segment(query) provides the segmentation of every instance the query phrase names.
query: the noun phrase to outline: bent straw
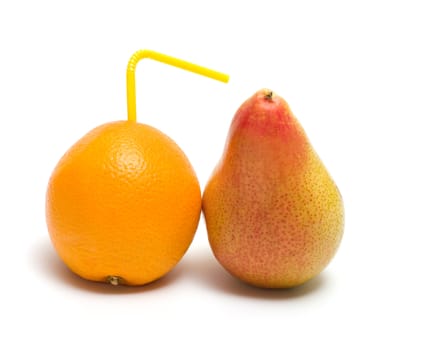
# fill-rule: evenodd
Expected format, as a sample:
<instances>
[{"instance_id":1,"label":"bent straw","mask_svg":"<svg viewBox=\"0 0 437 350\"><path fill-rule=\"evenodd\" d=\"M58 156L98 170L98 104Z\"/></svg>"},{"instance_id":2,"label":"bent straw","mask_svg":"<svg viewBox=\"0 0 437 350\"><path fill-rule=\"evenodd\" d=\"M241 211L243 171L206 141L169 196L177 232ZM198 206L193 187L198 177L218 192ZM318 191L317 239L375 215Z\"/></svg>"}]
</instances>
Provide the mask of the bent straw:
<instances>
[{"instance_id":1,"label":"bent straw","mask_svg":"<svg viewBox=\"0 0 437 350\"><path fill-rule=\"evenodd\" d=\"M126 74L127 88L127 96L128 120L132 121L136 121L136 100L135 75L136 65L141 59L148 58L183 69L189 71L226 83L228 82L229 76L225 74L176 58L153 51L149 50L139 50L132 55L129 61Z\"/></svg>"}]
</instances>

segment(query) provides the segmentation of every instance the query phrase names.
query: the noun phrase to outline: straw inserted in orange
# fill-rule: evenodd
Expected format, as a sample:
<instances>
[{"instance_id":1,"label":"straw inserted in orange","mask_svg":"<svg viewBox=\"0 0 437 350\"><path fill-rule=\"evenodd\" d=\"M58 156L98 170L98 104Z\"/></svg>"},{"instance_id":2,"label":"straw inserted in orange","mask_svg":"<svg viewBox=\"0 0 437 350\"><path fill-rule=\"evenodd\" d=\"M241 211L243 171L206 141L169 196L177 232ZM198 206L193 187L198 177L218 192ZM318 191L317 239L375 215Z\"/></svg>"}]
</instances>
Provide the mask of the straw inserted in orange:
<instances>
[{"instance_id":1,"label":"straw inserted in orange","mask_svg":"<svg viewBox=\"0 0 437 350\"><path fill-rule=\"evenodd\" d=\"M189 71L226 83L229 81L229 76L223 73L176 58L153 51L149 50L139 50L132 55L128 64L126 77L127 85L127 96L128 120L136 121L136 100L135 75L136 65L141 59L148 58L180 68Z\"/></svg>"}]
</instances>

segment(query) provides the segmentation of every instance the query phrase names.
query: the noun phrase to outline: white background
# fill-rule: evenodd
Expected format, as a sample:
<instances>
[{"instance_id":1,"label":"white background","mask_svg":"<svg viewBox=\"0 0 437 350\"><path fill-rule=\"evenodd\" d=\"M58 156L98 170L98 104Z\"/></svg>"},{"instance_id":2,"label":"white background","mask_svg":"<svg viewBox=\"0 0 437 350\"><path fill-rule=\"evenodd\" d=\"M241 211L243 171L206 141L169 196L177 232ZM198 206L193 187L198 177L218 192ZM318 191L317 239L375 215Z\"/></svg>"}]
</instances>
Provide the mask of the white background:
<instances>
[{"instance_id":1,"label":"white background","mask_svg":"<svg viewBox=\"0 0 437 350\"><path fill-rule=\"evenodd\" d=\"M1 342L6 348L85 349L108 348L191 349L304 349L337 348L341 349L436 348L437 285L436 280L437 191L436 180L437 12L434 1L200 1L38 1L2 1L0 5L0 190ZM156 283L140 288L113 287L84 281L71 274L59 260L50 243L45 222L45 190L50 173L63 153L90 129L106 122L126 118L125 69L131 54L142 48L152 49L228 73L232 78L227 85L151 61L142 61L137 68L138 120L159 128L174 139L190 158L203 188L222 151L230 121L239 105L261 87L271 88L288 101L343 194L346 212L346 230L340 250L328 268L318 277L299 288L282 291L267 291L248 287L231 278L216 262L209 249L203 218L188 253L171 273Z\"/></svg>"}]
</instances>

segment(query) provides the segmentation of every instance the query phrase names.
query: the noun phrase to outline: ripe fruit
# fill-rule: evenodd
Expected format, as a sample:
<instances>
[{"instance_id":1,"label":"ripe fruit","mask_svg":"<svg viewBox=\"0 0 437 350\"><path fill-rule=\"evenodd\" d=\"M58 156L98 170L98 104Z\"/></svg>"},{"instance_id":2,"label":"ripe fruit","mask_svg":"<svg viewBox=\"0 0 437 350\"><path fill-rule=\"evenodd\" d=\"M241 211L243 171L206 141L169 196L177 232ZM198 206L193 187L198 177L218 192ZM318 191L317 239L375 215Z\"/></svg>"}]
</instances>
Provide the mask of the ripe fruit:
<instances>
[{"instance_id":1,"label":"ripe fruit","mask_svg":"<svg viewBox=\"0 0 437 350\"><path fill-rule=\"evenodd\" d=\"M338 189L311 145L304 131L284 100L269 90L261 90L243 104L234 116L223 155L205 188L203 199L203 208L207 226L209 241L214 254L223 267L239 279L257 286L271 288L283 288L302 284L321 272L335 254L342 238L344 223L344 215L342 199Z\"/></svg>"},{"instance_id":2,"label":"ripe fruit","mask_svg":"<svg viewBox=\"0 0 437 350\"><path fill-rule=\"evenodd\" d=\"M184 153L170 138L155 128L132 121L120 121L105 124L95 128L78 141L61 159L54 170L49 182L46 201L46 215L48 228L53 245L61 258L72 271L86 279L116 284L141 285L156 280L171 270L183 256L192 241L200 218L201 198L199 184L193 169Z\"/></svg>"}]
</instances>

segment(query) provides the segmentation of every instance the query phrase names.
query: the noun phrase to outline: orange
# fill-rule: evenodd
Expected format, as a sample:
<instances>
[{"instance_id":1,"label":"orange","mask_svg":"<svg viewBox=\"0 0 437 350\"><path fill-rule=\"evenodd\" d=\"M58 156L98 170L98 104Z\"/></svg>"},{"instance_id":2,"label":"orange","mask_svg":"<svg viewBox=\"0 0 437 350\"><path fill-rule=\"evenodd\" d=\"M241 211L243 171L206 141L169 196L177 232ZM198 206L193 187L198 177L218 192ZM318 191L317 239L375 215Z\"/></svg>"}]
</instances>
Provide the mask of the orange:
<instances>
[{"instance_id":1,"label":"orange","mask_svg":"<svg viewBox=\"0 0 437 350\"><path fill-rule=\"evenodd\" d=\"M175 266L190 246L199 222L201 207L201 191L195 172L186 156L173 140L155 128L131 121L120 121L101 125L88 133L69 149L56 166L49 181L46 200L46 219L51 240L59 256L72 271L88 280L107 282L114 284L141 285L151 282L163 276Z\"/></svg>"}]
</instances>

